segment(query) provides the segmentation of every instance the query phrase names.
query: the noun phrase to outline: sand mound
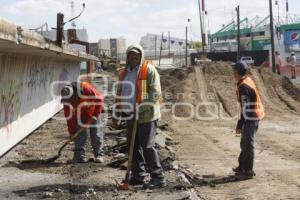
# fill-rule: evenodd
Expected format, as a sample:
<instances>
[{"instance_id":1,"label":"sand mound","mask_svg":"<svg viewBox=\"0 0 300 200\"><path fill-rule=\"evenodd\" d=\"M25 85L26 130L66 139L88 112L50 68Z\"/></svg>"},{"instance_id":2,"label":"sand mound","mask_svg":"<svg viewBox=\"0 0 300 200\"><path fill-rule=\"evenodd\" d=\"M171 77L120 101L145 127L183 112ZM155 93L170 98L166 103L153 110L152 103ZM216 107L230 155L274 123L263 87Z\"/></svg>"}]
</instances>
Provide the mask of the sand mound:
<instances>
[{"instance_id":1,"label":"sand mound","mask_svg":"<svg viewBox=\"0 0 300 200\"><path fill-rule=\"evenodd\" d=\"M236 82L233 76L231 64L227 62L214 62L193 68L183 69L174 69L160 70L163 93L172 94L172 98L164 98L165 102L180 103L184 103L189 104L189 106L185 105L176 106L175 113L176 115L186 117L191 114L191 108L194 107L194 111L203 116L209 115L216 110L215 106L218 105L218 115L222 115L226 117L237 117L239 112L239 105L236 98ZM282 77L265 70L252 69L251 71L252 77L256 83L261 95L266 112L266 117L286 113L300 115L300 88L292 83L287 77ZM206 101L207 105L196 106Z\"/></svg>"}]
</instances>

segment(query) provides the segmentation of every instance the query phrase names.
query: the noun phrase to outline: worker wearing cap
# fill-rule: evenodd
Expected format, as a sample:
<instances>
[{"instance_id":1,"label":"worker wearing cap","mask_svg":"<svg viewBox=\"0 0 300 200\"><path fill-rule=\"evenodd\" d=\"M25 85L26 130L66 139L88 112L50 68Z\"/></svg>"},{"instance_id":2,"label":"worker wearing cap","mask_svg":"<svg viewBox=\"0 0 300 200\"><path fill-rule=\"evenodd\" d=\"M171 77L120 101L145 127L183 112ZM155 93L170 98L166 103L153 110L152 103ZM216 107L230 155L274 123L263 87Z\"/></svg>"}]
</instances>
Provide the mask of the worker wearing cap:
<instances>
[{"instance_id":1,"label":"worker wearing cap","mask_svg":"<svg viewBox=\"0 0 300 200\"><path fill-rule=\"evenodd\" d=\"M128 47L126 54L127 56L126 66L119 71L119 80L117 88L116 106L120 108L122 115L126 120L128 145L130 141L134 123L137 119L137 125L136 138L134 148L132 166L131 170L132 174L129 184L132 185L144 185L144 187L153 189L165 186L164 174L155 146L155 140L157 121L160 117L160 110L159 103L161 96L161 91L160 78L158 73L151 61L144 60L144 51L140 45L132 45ZM146 168L150 175L151 178L149 183L145 183L144 179L146 175Z\"/></svg>"},{"instance_id":2,"label":"worker wearing cap","mask_svg":"<svg viewBox=\"0 0 300 200\"><path fill-rule=\"evenodd\" d=\"M240 120L239 118L236 128L236 133L241 135L241 139L240 144L241 150L238 161L240 165L232 170L239 175L244 175L250 178L256 175L253 170L254 160L254 141L255 135L258 130L259 122L264 116L264 109L261 101L259 92L254 81L248 75L248 67L246 63L242 62L237 62L233 68L235 78L237 81L237 99L240 104L241 108Z\"/></svg>"},{"instance_id":3,"label":"worker wearing cap","mask_svg":"<svg viewBox=\"0 0 300 200\"><path fill-rule=\"evenodd\" d=\"M292 79L296 79L296 57L295 52L292 52L290 57L291 71L291 77Z\"/></svg>"},{"instance_id":4,"label":"worker wearing cap","mask_svg":"<svg viewBox=\"0 0 300 200\"><path fill-rule=\"evenodd\" d=\"M100 114L104 112L103 101L103 97L101 93L94 87L90 83L86 82L73 82L70 84L65 86L61 91L62 100L61 101L64 105L64 113L67 120L68 130L71 138L73 137L77 131L82 130L82 132L75 138L75 142L74 155L72 162L80 163L87 162L85 155L85 148L84 148L87 138L87 132L91 133L90 134L94 157L94 161L99 163L103 163L103 152L102 148L103 144L103 136L101 118Z\"/></svg>"}]
</instances>

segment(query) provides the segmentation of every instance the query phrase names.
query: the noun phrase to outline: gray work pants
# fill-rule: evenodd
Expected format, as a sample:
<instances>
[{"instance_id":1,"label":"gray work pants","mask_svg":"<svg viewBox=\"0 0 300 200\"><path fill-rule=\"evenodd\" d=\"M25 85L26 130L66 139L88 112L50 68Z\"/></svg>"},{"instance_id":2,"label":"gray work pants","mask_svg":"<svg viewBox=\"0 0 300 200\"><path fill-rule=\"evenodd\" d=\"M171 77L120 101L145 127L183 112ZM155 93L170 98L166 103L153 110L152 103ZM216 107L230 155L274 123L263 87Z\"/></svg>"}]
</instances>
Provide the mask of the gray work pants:
<instances>
[{"instance_id":1,"label":"gray work pants","mask_svg":"<svg viewBox=\"0 0 300 200\"><path fill-rule=\"evenodd\" d=\"M132 177L138 180L143 180L145 176L146 168L148 173L149 172L152 179L156 179L160 181L164 180L163 170L156 150L154 147L155 143L156 129L156 120L151 122L138 124L137 129L132 163ZM127 139L128 147L130 146L130 142L133 126L134 120L128 120L126 124L127 126Z\"/></svg>"},{"instance_id":2,"label":"gray work pants","mask_svg":"<svg viewBox=\"0 0 300 200\"><path fill-rule=\"evenodd\" d=\"M103 155L103 123L101 117L98 117L97 121L89 128L86 129L81 132L79 136L75 139L74 158L79 159L81 159L85 157L85 144L87 139L87 135L88 133L90 134L92 149L93 147L93 153L95 157ZM78 131L80 127L78 125L77 129Z\"/></svg>"},{"instance_id":3,"label":"gray work pants","mask_svg":"<svg viewBox=\"0 0 300 200\"><path fill-rule=\"evenodd\" d=\"M246 171L253 170L254 161L255 153L255 148L254 143L255 135L258 129L259 123L259 121L246 121L243 127L242 134L241 132L241 137L240 146L241 150L238 161L239 161L239 166Z\"/></svg>"}]
</instances>

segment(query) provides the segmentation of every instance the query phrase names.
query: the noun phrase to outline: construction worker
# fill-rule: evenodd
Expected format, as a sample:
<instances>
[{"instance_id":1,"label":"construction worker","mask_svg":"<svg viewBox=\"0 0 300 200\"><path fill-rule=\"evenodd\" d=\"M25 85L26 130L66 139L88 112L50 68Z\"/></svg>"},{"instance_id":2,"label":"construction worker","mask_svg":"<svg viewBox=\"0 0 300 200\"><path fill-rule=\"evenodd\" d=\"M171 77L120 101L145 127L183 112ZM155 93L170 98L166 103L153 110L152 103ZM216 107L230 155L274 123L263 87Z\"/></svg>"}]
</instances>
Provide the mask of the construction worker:
<instances>
[{"instance_id":1,"label":"construction worker","mask_svg":"<svg viewBox=\"0 0 300 200\"><path fill-rule=\"evenodd\" d=\"M128 47L126 54L127 58L125 67L119 71L119 80L117 88L117 92L116 105L120 108L123 118L126 118L127 136L127 141L129 145L135 120L137 120L137 128L133 154L133 158L131 172L132 175L129 181L129 185L144 185L144 188L151 188L149 189L159 188L165 186L164 174L156 149L154 148L157 123L160 115L159 101L161 97L161 88L159 75L155 67L150 61L144 60L144 51L140 45L133 45ZM146 183L144 181L146 174L146 168L150 175L150 182Z\"/></svg>"},{"instance_id":2,"label":"construction worker","mask_svg":"<svg viewBox=\"0 0 300 200\"><path fill-rule=\"evenodd\" d=\"M277 74L280 75L281 74L282 60L280 56L280 54L277 50L275 53L275 62Z\"/></svg>"},{"instance_id":3,"label":"construction worker","mask_svg":"<svg viewBox=\"0 0 300 200\"><path fill-rule=\"evenodd\" d=\"M75 142L74 155L72 162L79 163L83 163L88 161L85 156L85 148L84 148L87 138L87 132L91 133L90 134L94 157L94 161L99 163L103 163L103 152L102 148L103 144L103 133L102 129L103 123L101 123L101 118L100 114L104 112L103 101L103 97L101 93L94 87L90 83L86 82L73 82L63 87L61 91L62 100L61 101L64 105L64 113L67 120L68 130L71 138L77 131L82 130L82 132L75 138Z\"/></svg>"},{"instance_id":4,"label":"construction worker","mask_svg":"<svg viewBox=\"0 0 300 200\"><path fill-rule=\"evenodd\" d=\"M259 122L264 116L264 109L261 100L259 92L254 81L248 75L248 70L249 68L245 62L240 61L235 64L233 68L235 78L237 81L237 97L239 102L241 106L241 114L236 127L236 134L241 134L241 139L240 144L241 150L238 161L240 165L232 170L238 175L243 175L251 178L256 175L253 170L254 160L254 141L255 135L258 129Z\"/></svg>"}]
</instances>

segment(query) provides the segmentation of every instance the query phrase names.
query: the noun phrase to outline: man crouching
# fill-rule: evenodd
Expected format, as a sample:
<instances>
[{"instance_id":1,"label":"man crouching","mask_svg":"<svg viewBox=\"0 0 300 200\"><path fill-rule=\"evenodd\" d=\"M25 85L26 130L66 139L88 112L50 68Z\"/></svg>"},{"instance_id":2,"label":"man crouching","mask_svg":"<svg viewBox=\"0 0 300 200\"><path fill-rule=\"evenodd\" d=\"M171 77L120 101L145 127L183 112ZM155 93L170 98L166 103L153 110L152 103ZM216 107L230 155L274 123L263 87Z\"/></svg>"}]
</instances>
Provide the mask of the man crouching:
<instances>
[{"instance_id":1,"label":"man crouching","mask_svg":"<svg viewBox=\"0 0 300 200\"><path fill-rule=\"evenodd\" d=\"M82 130L80 134L75 138L75 142L74 155L72 162L79 163L83 163L88 161L85 157L85 148L84 148L87 138L87 132L91 133L90 134L94 157L94 161L99 163L103 163L103 148L102 150L103 142L103 133L101 121L100 116L103 111L104 113L103 101L103 97L101 93L94 87L90 83L86 82L73 82L70 84L65 86L61 91L62 100L61 101L64 105L64 113L67 120L68 130L71 138L78 131Z\"/></svg>"}]
</instances>

